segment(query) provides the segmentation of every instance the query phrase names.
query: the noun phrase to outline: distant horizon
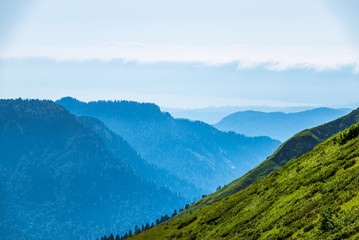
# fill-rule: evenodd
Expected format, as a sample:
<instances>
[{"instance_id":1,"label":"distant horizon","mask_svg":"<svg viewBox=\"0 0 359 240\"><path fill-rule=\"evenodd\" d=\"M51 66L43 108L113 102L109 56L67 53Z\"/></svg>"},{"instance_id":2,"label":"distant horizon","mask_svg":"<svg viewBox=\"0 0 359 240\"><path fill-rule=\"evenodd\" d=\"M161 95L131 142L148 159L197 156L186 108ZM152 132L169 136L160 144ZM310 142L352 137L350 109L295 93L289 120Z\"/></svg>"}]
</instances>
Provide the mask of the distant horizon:
<instances>
[{"instance_id":1,"label":"distant horizon","mask_svg":"<svg viewBox=\"0 0 359 240\"><path fill-rule=\"evenodd\" d=\"M269 112L272 110L257 110L262 108L265 109L278 109L276 110L285 109L300 109L295 111L297 112L302 111L319 108L326 108L341 109L339 108L355 109L359 107L359 103L351 103L340 105L298 105L296 104L292 105L288 104L282 105L267 105L269 104L247 105L208 105L197 107L191 107L169 106L161 105L156 102L152 101L144 101L132 99L114 98L109 99L101 98L82 99L77 97L71 96L63 96L59 98L49 98L29 97L25 97L17 96L19 97L0 98L0 100L14 100L18 99L27 100L47 100L55 102L63 98L69 97L85 103L101 101L126 101L142 103L147 103L154 104L161 108L162 111L172 110L173 111L187 111L206 110L210 111L211 110L226 109L243 108L243 111L251 110L258 111ZM283 112L288 112L287 110Z\"/></svg>"}]
</instances>

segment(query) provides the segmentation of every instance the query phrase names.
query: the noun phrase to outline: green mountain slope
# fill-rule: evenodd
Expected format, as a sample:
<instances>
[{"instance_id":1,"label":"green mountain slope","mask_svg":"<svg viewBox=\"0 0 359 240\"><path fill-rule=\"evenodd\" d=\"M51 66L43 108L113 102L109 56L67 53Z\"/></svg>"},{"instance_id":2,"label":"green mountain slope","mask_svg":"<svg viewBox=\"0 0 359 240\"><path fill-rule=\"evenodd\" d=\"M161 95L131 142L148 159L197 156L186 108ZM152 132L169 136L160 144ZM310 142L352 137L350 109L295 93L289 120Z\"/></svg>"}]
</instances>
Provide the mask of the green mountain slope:
<instances>
[{"instance_id":1,"label":"green mountain slope","mask_svg":"<svg viewBox=\"0 0 359 240\"><path fill-rule=\"evenodd\" d=\"M297 158L310 151L318 144L329 138L331 136L349 127L353 124L359 122L359 108L338 119L311 129L308 129L298 133L284 143L268 158L252 170L241 177L237 179L218 191L201 199L194 204L186 211L184 211L177 215L176 218L180 218L203 207L211 204L235 193L247 187L292 160Z\"/></svg>"},{"instance_id":2,"label":"green mountain slope","mask_svg":"<svg viewBox=\"0 0 359 240\"><path fill-rule=\"evenodd\" d=\"M316 147L310 152L278 169L266 177L258 181L249 187L233 195L200 210L182 219L168 222L148 231L133 237L133 239L267 239L359 239L359 123L350 128L330 138Z\"/></svg>"}]
</instances>

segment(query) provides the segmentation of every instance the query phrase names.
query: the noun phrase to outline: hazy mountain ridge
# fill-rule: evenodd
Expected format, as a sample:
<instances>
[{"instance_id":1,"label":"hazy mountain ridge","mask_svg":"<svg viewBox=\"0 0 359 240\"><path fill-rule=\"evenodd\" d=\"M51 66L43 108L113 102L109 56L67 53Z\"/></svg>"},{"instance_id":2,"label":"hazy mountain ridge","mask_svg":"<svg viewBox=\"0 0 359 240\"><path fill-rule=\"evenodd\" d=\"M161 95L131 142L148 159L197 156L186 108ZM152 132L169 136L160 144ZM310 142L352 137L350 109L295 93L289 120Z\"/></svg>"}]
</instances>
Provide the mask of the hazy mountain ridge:
<instances>
[{"instance_id":1,"label":"hazy mountain ridge","mask_svg":"<svg viewBox=\"0 0 359 240\"><path fill-rule=\"evenodd\" d=\"M249 187L200 210L182 219L168 222L160 226L135 236L130 239L357 239L359 235L358 231L359 227L359 174L359 123L335 135L317 146L310 152L278 169Z\"/></svg>"},{"instance_id":2,"label":"hazy mountain ridge","mask_svg":"<svg viewBox=\"0 0 359 240\"><path fill-rule=\"evenodd\" d=\"M233 133L224 133L205 123L197 121L191 121L183 119L175 119L168 113L161 112L159 107L153 104L143 104L125 101L103 101L84 103L72 98L64 98L56 102L78 116L85 115L97 118L104 122L107 126L126 140L145 160L171 172L172 173L193 183L209 192L213 191L220 185L225 184L248 171L273 152L280 143L267 137L259 137L253 138Z\"/></svg>"},{"instance_id":3,"label":"hazy mountain ridge","mask_svg":"<svg viewBox=\"0 0 359 240\"><path fill-rule=\"evenodd\" d=\"M336 119L350 112L350 109L315 108L315 109L294 113L272 112L244 111L231 114L224 118L219 122L213 125L218 129L224 131L232 131L249 136L268 136L274 139L277 139L283 142L285 141L299 131L317 126Z\"/></svg>"},{"instance_id":4,"label":"hazy mountain ridge","mask_svg":"<svg viewBox=\"0 0 359 240\"><path fill-rule=\"evenodd\" d=\"M250 111L271 112L281 112L286 113L303 111L315 108L314 107L308 106L281 107L277 107L261 105L251 105L245 106L219 106L217 107L213 106L202 108L187 109L175 108L161 107L162 110L170 113L173 117L178 118L184 118L186 119L202 121L212 125L217 123L225 117L234 113L241 111L245 111L252 110Z\"/></svg>"},{"instance_id":5,"label":"hazy mountain ridge","mask_svg":"<svg viewBox=\"0 0 359 240\"><path fill-rule=\"evenodd\" d=\"M124 139L106 127L100 120L90 117L79 117L79 120L85 124L93 130L98 134L109 149L117 156L118 156L135 171L136 174L145 179L159 186L169 187L172 191L176 192L180 192L182 196L186 198L189 202L196 198L200 197L203 191L197 188L193 185L183 179L179 179L176 175L172 174L169 172L145 161L141 157Z\"/></svg>"},{"instance_id":6,"label":"hazy mountain ridge","mask_svg":"<svg viewBox=\"0 0 359 240\"><path fill-rule=\"evenodd\" d=\"M76 117L60 106L50 101L28 100L0 100L0 172L1 196L0 209L2 217L0 221L0 239L60 239L64 240L77 239L92 239L106 232L123 232L137 224L156 219L165 213L171 213L173 209L184 205L185 201L169 190L149 183L136 176L132 170L125 163L110 152L97 134L79 121Z\"/></svg>"}]
</instances>

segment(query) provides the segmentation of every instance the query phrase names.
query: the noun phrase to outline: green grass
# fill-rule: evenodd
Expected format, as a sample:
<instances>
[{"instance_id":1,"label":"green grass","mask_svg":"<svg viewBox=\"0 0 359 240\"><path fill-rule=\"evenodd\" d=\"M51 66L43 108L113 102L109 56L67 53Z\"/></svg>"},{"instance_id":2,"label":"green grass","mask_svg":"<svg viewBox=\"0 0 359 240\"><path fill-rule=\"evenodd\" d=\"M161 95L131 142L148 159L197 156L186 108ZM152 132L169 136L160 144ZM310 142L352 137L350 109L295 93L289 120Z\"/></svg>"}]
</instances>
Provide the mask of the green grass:
<instances>
[{"instance_id":1,"label":"green grass","mask_svg":"<svg viewBox=\"0 0 359 240\"><path fill-rule=\"evenodd\" d=\"M221 189L199 200L190 206L190 208L179 213L173 220L180 219L202 208L220 200L246 188L258 180L263 178L269 174L292 160L300 157L304 154L312 150L315 146L324 141L331 136L349 127L353 124L359 122L359 108L346 115L334 121L309 129L299 132L285 142L268 158L248 173L237 179Z\"/></svg>"},{"instance_id":2,"label":"green grass","mask_svg":"<svg viewBox=\"0 0 359 240\"><path fill-rule=\"evenodd\" d=\"M357 239L359 230L359 140L358 135L352 135L353 131L359 133L359 123L351 130L347 130L330 138L323 143L316 146L314 150L290 162L247 188L197 211L183 218L168 222L141 234L134 236L132 239L249 239ZM339 139L351 135L343 145Z\"/></svg>"}]
</instances>

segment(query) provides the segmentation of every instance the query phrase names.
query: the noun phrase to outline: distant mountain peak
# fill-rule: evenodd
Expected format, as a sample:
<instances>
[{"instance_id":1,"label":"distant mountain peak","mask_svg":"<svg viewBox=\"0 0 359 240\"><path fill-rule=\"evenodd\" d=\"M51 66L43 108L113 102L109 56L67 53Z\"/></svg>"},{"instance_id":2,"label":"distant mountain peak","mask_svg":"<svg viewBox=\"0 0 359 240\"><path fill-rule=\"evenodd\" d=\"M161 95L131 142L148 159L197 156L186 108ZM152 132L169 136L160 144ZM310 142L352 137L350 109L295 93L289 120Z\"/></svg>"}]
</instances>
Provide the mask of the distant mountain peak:
<instances>
[{"instance_id":1,"label":"distant mountain peak","mask_svg":"<svg viewBox=\"0 0 359 240\"><path fill-rule=\"evenodd\" d=\"M232 131L249 136L268 136L274 139L278 139L283 142L299 131L317 126L333 120L342 116L350 112L352 109L336 109L321 107L322 108L317 108L300 112L291 113L275 112L244 111L242 111L231 114L225 117L219 122L213 125L218 129L224 131Z\"/></svg>"}]
</instances>

